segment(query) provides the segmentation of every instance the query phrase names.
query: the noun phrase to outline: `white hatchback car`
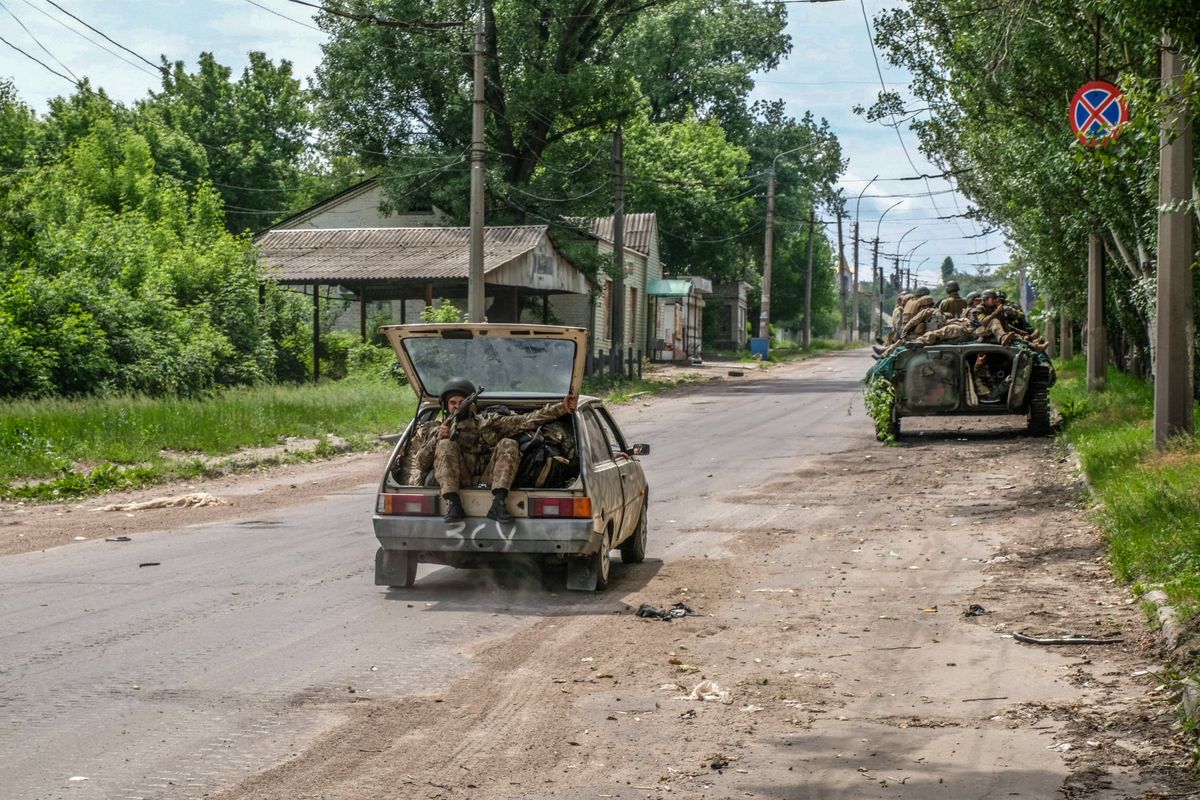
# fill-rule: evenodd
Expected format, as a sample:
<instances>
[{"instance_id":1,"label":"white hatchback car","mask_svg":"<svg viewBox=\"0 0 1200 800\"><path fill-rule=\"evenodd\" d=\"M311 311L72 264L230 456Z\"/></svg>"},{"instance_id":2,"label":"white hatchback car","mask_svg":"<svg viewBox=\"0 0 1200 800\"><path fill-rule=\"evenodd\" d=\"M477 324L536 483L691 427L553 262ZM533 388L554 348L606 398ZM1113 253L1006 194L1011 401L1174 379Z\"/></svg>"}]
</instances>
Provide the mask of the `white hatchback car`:
<instances>
[{"instance_id":1,"label":"white hatchback car","mask_svg":"<svg viewBox=\"0 0 1200 800\"><path fill-rule=\"evenodd\" d=\"M373 521L377 541L375 584L407 588L415 582L418 561L464 568L492 565L518 555L566 561L568 588L587 591L605 588L609 579L611 549L619 549L623 562L641 562L646 554L648 487L638 456L650 452L647 444L629 444L600 399L581 396L576 410L545 426L523 440L522 464L507 501L515 519L505 524L485 517L493 499L489 488L479 485L459 491L466 517L460 522L445 522L440 491L429 474L421 472L415 458L414 435L441 413L438 397L450 377L465 377L483 390L475 404L478 413L523 413L580 393L588 332L579 328L538 325L474 324L424 324L382 327L420 402L415 416L393 450L378 493Z\"/></svg>"}]
</instances>

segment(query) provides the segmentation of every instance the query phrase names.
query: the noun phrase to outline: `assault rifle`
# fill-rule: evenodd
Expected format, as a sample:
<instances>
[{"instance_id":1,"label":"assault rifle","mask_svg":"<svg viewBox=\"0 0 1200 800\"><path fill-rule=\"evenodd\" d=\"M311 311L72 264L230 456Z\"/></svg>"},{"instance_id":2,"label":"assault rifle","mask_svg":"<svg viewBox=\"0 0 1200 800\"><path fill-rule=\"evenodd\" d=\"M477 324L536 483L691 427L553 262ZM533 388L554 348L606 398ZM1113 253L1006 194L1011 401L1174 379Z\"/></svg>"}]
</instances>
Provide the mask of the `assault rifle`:
<instances>
[{"instance_id":1,"label":"assault rifle","mask_svg":"<svg viewBox=\"0 0 1200 800\"><path fill-rule=\"evenodd\" d=\"M464 398L457 411L449 416L448 421L451 425L450 439L453 440L457 438L458 434L457 426L459 422L467 419L471 415L473 406L485 388L481 386L476 389L472 394Z\"/></svg>"}]
</instances>

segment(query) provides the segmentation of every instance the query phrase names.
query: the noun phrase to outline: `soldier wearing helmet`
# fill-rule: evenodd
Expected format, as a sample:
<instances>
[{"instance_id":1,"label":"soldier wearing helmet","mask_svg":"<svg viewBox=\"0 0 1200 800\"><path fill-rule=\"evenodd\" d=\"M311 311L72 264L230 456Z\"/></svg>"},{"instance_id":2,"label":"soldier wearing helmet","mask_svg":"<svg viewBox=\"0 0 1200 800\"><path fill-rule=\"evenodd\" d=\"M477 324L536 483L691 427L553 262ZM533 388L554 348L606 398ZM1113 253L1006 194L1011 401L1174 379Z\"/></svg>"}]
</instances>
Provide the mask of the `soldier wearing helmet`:
<instances>
[{"instance_id":1,"label":"soldier wearing helmet","mask_svg":"<svg viewBox=\"0 0 1200 800\"><path fill-rule=\"evenodd\" d=\"M448 380L438 397L444 416L429 433L418 450L417 465L422 472L432 469L444 501L444 517L447 522L457 522L465 516L459 493L460 489L484 485L492 489L493 501L487 517L503 523L512 522L513 516L507 507L507 497L521 460L519 445L514 436L522 432L532 430L576 410L579 397L572 395L527 414L479 416L473 408L460 415L463 404L475 393L475 386L465 378L456 377Z\"/></svg>"},{"instance_id":2,"label":"soldier wearing helmet","mask_svg":"<svg viewBox=\"0 0 1200 800\"><path fill-rule=\"evenodd\" d=\"M948 281L946 285L947 296L939 303L938 308L947 319L951 319L960 316L963 311L968 307L968 301L959 296L959 284L955 281Z\"/></svg>"}]
</instances>

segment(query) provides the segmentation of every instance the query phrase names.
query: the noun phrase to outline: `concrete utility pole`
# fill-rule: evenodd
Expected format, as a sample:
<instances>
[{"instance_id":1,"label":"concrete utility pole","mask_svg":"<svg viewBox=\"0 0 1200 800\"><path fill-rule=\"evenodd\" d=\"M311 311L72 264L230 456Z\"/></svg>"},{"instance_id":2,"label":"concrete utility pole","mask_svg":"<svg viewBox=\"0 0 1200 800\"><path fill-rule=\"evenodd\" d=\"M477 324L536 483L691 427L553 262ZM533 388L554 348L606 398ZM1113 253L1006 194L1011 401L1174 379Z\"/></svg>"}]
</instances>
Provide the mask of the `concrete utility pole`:
<instances>
[{"instance_id":1,"label":"concrete utility pole","mask_svg":"<svg viewBox=\"0 0 1200 800\"><path fill-rule=\"evenodd\" d=\"M768 184L767 209L764 252L763 283L761 293L761 306L758 329L758 337L769 339L770 300L773 242L773 229L775 209L775 171L773 162L769 171Z\"/></svg>"},{"instance_id":2,"label":"concrete utility pole","mask_svg":"<svg viewBox=\"0 0 1200 800\"><path fill-rule=\"evenodd\" d=\"M847 299L848 297L847 276L844 270L845 263L842 221L843 214L839 207L837 218L838 252L837 271L841 304L841 325L845 341L849 342L849 324Z\"/></svg>"},{"instance_id":3,"label":"concrete utility pole","mask_svg":"<svg viewBox=\"0 0 1200 800\"><path fill-rule=\"evenodd\" d=\"M613 374L619 373L622 363L625 326L625 304L624 223L624 193L623 138L622 130L619 125L614 134L613 149L614 186L613 191L613 241L614 275L611 301L611 354Z\"/></svg>"},{"instance_id":4,"label":"concrete utility pole","mask_svg":"<svg viewBox=\"0 0 1200 800\"><path fill-rule=\"evenodd\" d=\"M484 323L485 303L484 246L485 151L484 134L485 84L484 60L485 56L483 18L481 13L475 32L473 54L473 83L470 206L470 235L468 293L468 318L471 323Z\"/></svg>"},{"instance_id":5,"label":"concrete utility pole","mask_svg":"<svg viewBox=\"0 0 1200 800\"><path fill-rule=\"evenodd\" d=\"M878 252L879 240L877 236L873 241L872 263L873 279L875 283L878 307L877 314L876 339L882 339L883 331L884 296L882 282L882 272L878 263Z\"/></svg>"},{"instance_id":6,"label":"concrete utility pole","mask_svg":"<svg viewBox=\"0 0 1200 800\"><path fill-rule=\"evenodd\" d=\"M1073 327L1069 318L1065 311L1059 311L1060 355L1061 359L1066 360L1070 359L1074 357L1074 338Z\"/></svg>"},{"instance_id":7,"label":"concrete utility pole","mask_svg":"<svg viewBox=\"0 0 1200 800\"><path fill-rule=\"evenodd\" d=\"M1089 235L1088 304L1087 333L1087 391L1092 392L1104 391L1106 387L1107 357L1107 338L1104 317L1104 254L1100 234L1093 230Z\"/></svg>"},{"instance_id":8,"label":"concrete utility pole","mask_svg":"<svg viewBox=\"0 0 1200 800\"><path fill-rule=\"evenodd\" d=\"M811 339L812 288L813 270L815 211L810 208L810 216L808 226L807 261L805 292L805 318L803 331L802 348L808 350Z\"/></svg>"},{"instance_id":9,"label":"concrete utility pole","mask_svg":"<svg viewBox=\"0 0 1200 800\"><path fill-rule=\"evenodd\" d=\"M1186 203L1193 195L1193 141L1192 118L1176 94L1184 78L1183 60L1170 35L1164 32L1161 53L1161 85L1171 96L1172 106L1164 117L1160 131L1159 210L1157 280L1157 306L1154 433L1156 447L1163 451L1173 437L1194 434L1193 344L1195 333L1191 263L1193 255L1192 221Z\"/></svg>"}]
</instances>

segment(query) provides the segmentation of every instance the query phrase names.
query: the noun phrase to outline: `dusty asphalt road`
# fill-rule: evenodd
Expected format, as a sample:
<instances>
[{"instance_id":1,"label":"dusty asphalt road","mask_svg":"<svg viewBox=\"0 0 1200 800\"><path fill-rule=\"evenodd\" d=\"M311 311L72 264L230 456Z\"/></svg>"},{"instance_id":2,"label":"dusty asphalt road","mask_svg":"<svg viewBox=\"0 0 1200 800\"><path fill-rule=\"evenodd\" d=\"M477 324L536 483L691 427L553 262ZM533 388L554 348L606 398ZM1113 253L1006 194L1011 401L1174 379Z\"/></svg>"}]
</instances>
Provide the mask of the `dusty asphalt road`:
<instances>
[{"instance_id":1,"label":"dusty asphalt road","mask_svg":"<svg viewBox=\"0 0 1200 800\"><path fill-rule=\"evenodd\" d=\"M1157 655L1136 606L1103 568L1101 544L1082 518L1069 465L1050 442L1010 436L1016 419L959 430L960 423L915 422L901 448L875 444L858 393L865 355L849 353L622 407L616 413L630 440L651 442L651 555L642 566L614 565L614 586L595 597L566 593L557 574L546 587L486 573L423 567L412 591L374 588L369 517L379 457L313 470L343 470L332 491L305 492L312 482L275 476L259 487L287 497L254 514L248 492L219 522L138 534L128 544L94 541L0 558L0 796L7 798L461 798L730 797L805 798L1184 797L1192 789L1153 672ZM1122 645L1055 649L1018 645L1013 631L1124 635ZM704 615L668 623L639 620L629 613L643 601L662 606L683 599ZM733 695L730 705L681 699L702 677L714 680ZM960 612L977 601L996 613L967 619Z\"/></svg>"}]
</instances>

